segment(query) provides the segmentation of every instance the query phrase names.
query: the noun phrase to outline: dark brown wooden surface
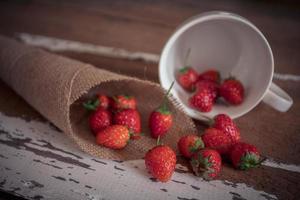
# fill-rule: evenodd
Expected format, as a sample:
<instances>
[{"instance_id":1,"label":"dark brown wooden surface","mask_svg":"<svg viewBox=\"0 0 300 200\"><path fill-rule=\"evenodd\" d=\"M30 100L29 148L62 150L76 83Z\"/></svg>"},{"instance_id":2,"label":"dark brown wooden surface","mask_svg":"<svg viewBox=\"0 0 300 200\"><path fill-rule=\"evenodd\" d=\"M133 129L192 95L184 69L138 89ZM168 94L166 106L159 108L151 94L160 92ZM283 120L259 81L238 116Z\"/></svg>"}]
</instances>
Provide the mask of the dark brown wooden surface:
<instances>
[{"instance_id":1,"label":"dark brown wooden surface","mask_svg":"<svg viewBox=\"0 0 300 200\"><path fill-rule=\"evenodd\" d=\"M297 2L269 1L199 1L195 0L175 1L97 1L82 1L78 0L72 1L5 1L0 3L0 33L12 37L18 32L22 32L43 35L108 46L122 48L134 51L142 51L159 54L165 42L179 24L189 17L205 11L216 10L223 10L237 13L247 18L260 28L269 41L273 51L275 60L275 72L300 75L300 7ZM244 140L257 145L264 155L284 163L300 165L300 82L274 80L277 84L286 90L294 100L294 106L286 113L279 113L261 102L254 110L236 121L241 129ZM225 166L220 178L236 182L243 182L256 188L276 195L281 199L297 199L300 194L300 174L279 169L264 167L246 172L237 171ZM91 63L100 68L105 68L112 71L158 82L157 64L108 58L87 54L65 52L61 54L86 62ZM39 114L35 111L0 80L0 110L6 114L18 116L23 115L33 118L40 118ZM205 128L200 122L196 121L200 131Z\"/></svg>"}]
</instances>

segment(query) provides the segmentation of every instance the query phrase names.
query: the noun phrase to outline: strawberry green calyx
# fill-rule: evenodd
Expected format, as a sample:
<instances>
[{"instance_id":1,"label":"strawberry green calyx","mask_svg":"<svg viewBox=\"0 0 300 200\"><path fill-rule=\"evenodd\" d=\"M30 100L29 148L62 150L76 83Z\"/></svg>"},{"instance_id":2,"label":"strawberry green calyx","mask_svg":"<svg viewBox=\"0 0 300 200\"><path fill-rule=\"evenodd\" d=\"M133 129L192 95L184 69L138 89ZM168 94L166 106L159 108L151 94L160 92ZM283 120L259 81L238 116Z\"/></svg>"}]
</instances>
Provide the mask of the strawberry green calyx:
<instances>
[{"instance_id":1,"label":"strawberry green calyx","mask_svg":"<svg viewBox=\"0 0 300 200\"><path fill-rule=\"evenodd\" d=\"M99 99L95 99L97 100L90 100L86 102L83 103L84 108L86 108L88 110L96 110L100 103Z\"/></svg>"},{"instance_id":2,"label":"strawberry green calyx","mask_svg":"<svg viewBox=\"0 0 300 200\"><path fill-rule=\"evenodd\" d=\"M198 158L200 162L200 169L204 169L206 170L210 169L212 165L210 161L209 161L211 156L209 156L205 158L201 155L199 155Z\"/></svg>"},{"instance_id":3,"label":"strawberry green calyx","mask_svg":"<svg viewBox=\"0 0 300 200\"><path fill-rule=\"evenodd\" d=\"M127 95L123 95L121 96L128 100L132 99L133 97L134 96ZM117 103L119 103L119 99L115 96L113 96L112 99Z\"/></svg>"},{"instance_id":4,"label":"strawberry green calyx","mask_svg":"<svg viewBox=\"0 0 300 200\"><path fill-rule=\"evenodd\" d=\"M130 137L133 137L142 135L142 133L136 133L132 131L132 130L127 127L128 128Z\"/></svg>"},{"instance_id":5,"label":"strawberry green calyx","mask_svg":"<svg viewBox=\"0 0 300 200\"><path fill-rule=\"evenodd\" d=\"M157 113L158 112L162 114L167 115L171 114L171 112L168 108L166 104L163 104L162 106L157 109Z\"/></svg>"},{"instance_id":6,"label":"strawberry green calyx","mask_svg":"<svg viewBox=\"0 0 300 200\"><path fill-rule=\"evenodd\" d=\"M183 73L182 74L186 73L189 69L189 67L181 67L183 68L179 69L179 73Z\"/></svg>"},{"instance_id":7,"label":"strawberry green calyx","mask_svg":"<svg viewBox=\"0 0 300 200\"><path fill-rule=\"evenodd\" d=\"M127 127L129 131L128 133L129 135L130 140L129 138L128 143L132 140L133 137L139 136L138 133L134 133L132 130Z\"/></svg>"},{"instance_id":8,"label":"strawberry green calyx","mask_svg":"<svg viewBox=\"0 0 300 200\"><path fill-rule=\"evenodd\" d=\"M189 147L189 151L193 153L197 152L199 149L200 148L204 148L204 144L202 140L200 139L201 138L197 139L193 145Z\"/></svg>"},{"instance_id":9,"label":"strawberry green calyx","mask_svg":"<svg viewBox=\"0 0 300 200\"><path fill-rule=\"evenodd\" d=\"M187 52L184 59L184 66L188 66L188 64L187 63L191 52L191 48L190 47L187 51Z\"/></svg>"},{"instance_id":10,"label":"strawberry green calyx","mask_svg":"<svg viewBox=\"0 0 300 200\"><path fill-rule=\"evenodd\" d=\"M137 133L130 130L129 129L130 140L129 141L133 140L137 140L141 139L141 137L145 135L143 132Z\"/></svg>"},{"instance_id":11,"label":"strawberry green calyx","mask_svg":"<svg viewBox=\"0 0 300 200\"><path fill-rule=\"evenodd\" d=\"M246 170L252 168L254 168L260 165L265 159L260 160L259 156L256 154L249 152L248 152L243 156L242 156L240 160L239 167L242 170Z\"/></svg>"},{"instance_id":12,"label":"strawberry green calyx","mask_svg":"<svg viewBox=\"0 0 300 200\"><path fill-rule=\"evenodd\" d=\"M192 167L194 172L196 176L201 176L206 180L211 180L211 176L210 178L209 174L214 172L214 170L212 168L212 163L210 161L210 156L204 158L200 153L197 158L198 159L192 159L191 162Z\"/></svg>"},{"instance_id":13,"label":"strawberry green calyx","mask_svg":"<svg viewBox=\"0 0 300 200\"><path fill-rule=\"evenodd\" d=\"M133 97L134 96L127 95L123 95L125 99L132 99Z\"/></svg>"}]
</instances>

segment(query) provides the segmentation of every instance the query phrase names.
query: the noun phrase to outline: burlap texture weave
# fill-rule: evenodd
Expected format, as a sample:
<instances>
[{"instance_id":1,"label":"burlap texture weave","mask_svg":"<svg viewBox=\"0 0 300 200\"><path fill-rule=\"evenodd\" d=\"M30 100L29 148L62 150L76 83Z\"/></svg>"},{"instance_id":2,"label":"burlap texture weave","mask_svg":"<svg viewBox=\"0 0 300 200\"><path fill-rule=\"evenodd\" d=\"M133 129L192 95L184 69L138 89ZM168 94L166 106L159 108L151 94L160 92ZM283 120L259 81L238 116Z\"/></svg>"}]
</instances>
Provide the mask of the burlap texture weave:
<instances>
[{"instance_id":1,"label":"burlap texture weave","mask_svg":"<svg viewBox=\"0 0 300 200\"><path fill-rule=\"evenodd\" d=\"M29 103L35 109L75 141L82 150L90 154L101 158L125 160L138 159L143 158L147 150L153 147L156 141L150 137L148 126L148 118L151 111L159 105L165 92L158 84L110 72L105 70L99 69L91 65L47 52L43 50L27 46L5 37L0 36L0 78L4 81ZM95 143L95 139L88 127L88 113L82 107L82 102L93 95L100 92L107 95L126 94L136 96L138 103L138 110L140 111L142 119L142 129L144 136L139 140L131 141L123 150L111 150L100 146ZM170 145L173 149L177 149L176 144L180 136L196 131L192 120L182 111L176 101L171 97L168 102L174 117L174 125L167 135L162 140L164 144Z\"/></svg>"}]
</instances>

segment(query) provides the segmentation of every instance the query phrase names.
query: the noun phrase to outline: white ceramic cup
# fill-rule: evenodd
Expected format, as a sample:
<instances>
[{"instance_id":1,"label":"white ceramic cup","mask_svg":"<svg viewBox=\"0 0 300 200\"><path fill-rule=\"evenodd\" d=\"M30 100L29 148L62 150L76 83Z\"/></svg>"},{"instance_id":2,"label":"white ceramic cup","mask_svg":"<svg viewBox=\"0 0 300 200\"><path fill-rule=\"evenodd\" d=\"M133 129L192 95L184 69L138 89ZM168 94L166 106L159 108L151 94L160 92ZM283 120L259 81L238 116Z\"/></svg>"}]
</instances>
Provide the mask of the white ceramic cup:
<instances>
[{"instance_id":1,"label":"white ceramic cup","mask_svg":"<svg viewBox=\"0 0 300 200\"><path fill-rule=\"evenodd\" d=\"M184 63L184 59L188 50L191 49L190 55L187 64L191 66L200 72L213 68L219 70L223 79L231 75L241 81L245 88L245 97L243 103L237 106L227 105L223 103L214 105L212 111L207 113L203 113L191 108L188 103L188 99L192 95L181 88L177 81L171 92L174 97L178 99L189 116L197 119L204 120L208 117L210 118L220 113L225 113L234 118L241 116L253 109L261 100L277 110L284 112L290 108L293 102L290 96L276 85L272 81L274 69L274 63L272 51L269 44L263 34L250 22L246 19L238 15L230 13L213 11L201 14L193 17L189 19L177 28L166 44L162 52L159 65L159 75L161 86L167 89L175 79L179 69L183 67Z\"/></svg>"}]
</instances>

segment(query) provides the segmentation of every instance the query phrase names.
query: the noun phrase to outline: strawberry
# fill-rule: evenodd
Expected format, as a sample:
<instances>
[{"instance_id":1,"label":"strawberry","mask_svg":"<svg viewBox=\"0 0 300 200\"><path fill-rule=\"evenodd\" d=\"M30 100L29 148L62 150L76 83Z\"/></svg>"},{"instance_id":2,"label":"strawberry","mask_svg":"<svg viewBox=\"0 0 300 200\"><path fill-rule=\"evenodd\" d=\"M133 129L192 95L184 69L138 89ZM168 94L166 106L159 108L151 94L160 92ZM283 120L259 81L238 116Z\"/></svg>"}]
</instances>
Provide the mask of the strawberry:
<instances>
[{"instance_id":1,"label":"strawberry","mask_svg":"<svg viewBox=\"0 0 300 200\"><path fill-rule=\"evenodd\" d=\"M112 98L112 105L111 105L113 109L113 110L118 111L116 110L129 109L136 109L136 107L137 103L135 97L131 96L123 95L118 95L113 97Z\"/></svg>"},{"instance_id":2,"label":"strawberry","mask_svg":"<svg viewBox=\"0 0 300 200\"><path fill-rule=\"evenodd\" d=\"M217 83L210 80L201 80L196 82L196 91L198 91L204 88L206 88L211 91L212 97L214 101L215 102L219 94L219 87Z\"/></svg>"},{"instance_id":3,"label":"strawberry","mask_svg":"<svg viewBox=\"0 0 300 200\"><path fill-rule=\"evenodd\" d=\"M198 80L200 81L203 80L207 80L212 81L216 83L219 83L220 81L220 74L217 70L211 69L212 70L208 70L202 73L198 76Z\"/></svg>"},{"instance_id":4,"label":"strawberry","mask_svg":"<svg viewBox=\"0 0 300 200\"><path fill-rule=\"evenodd\" d=\"M189 134L191 135L186 135L180 138L180 139L177 144L180 152L183 156L187 158L191 158L192 155L200 149L205 147L204 146L202 139L198 136L194 134Z\"/></svg>"},{"instance_id":5,"label":"strawberry","mask_svg":"<svg viewBox=\"0 0 300 200\"><path fill-rule=\"evenodd\" d=\"M174 84L174 82L173 81L170 87L164 97L163 100L162 104L160 105L158 109L157 109L150 114L149 123L149 127L151 132L151 136L154 138L158 138L160 136L164 136L168 131L171 127L173 122L173 118L172 114L167 105L167 97L169 94Z\"/></svg>"},{"instance_id":6,"label":"strawberry","mask_svg":"<svg viewBox=\"0 0 300 200\"><path fill-rule=\"evenodd\" d=\"M235 79L231 78L230 78L228 79L227 79L221 84L220 89L220 96L224 98L228 103L235 105L241 104L243 102L244 96L244 88L241 82Z\"/></svg>"},{"instance_id":7,"label":"strawberry","mask_svg":"<svg viewBox=\"0 0 300 200\"><path fill-rule=\"evenodd\" d=\"M108 109L110 105L110 101L108 97L105 95L98 94L99 106L100 107L106 109Z\"/></svg>"},{"instance_id":8,"label":"strawberry","mask_svg":"<svg viewBox=\"0 0 300 200\"><path fill-rule=\"evenodd\" d=\"M213 128L207 128L204 133L201 137L205 145L205 147L217 150L220 154L228 154L231 146L231 142L230 138L221 131L217 129Z\"/></svg>"},{"instance_id":9,"label":"strawberry","mask_svg":"<svg viewBox=\"0 0 300 200\"><path fill-rule=\"evenodd\" d=\"M184 67L180 69L178 75L177 74L177 79L180 85L186 90L192 92L190 91L194 91L195 88L195 84L198 78L198 74L197 73L193 68L189 67Z\"/></svg>"},{"instance_id":10,"label":"strawberry","mask_svg":"<svg viewBox=\"0 0 300 200\"><path fill-rule=\"evenodd\" d=\"M90 128L94 134L95 135L100 131L105 128L111 125L112 123L112 116L111 112L107 110L102 108L99 108L91 114L89 118L89 124Z\"/></svg>"},{"instance_id":11,"label":"strawberry","mask_svg":"<svg viewBox=\"0 0 300 200\"><path fill-rule=\"evenodd\" d=\"M221 166L222 162L220 154L215 150L207 148L203 149L202 149L193 155L190 162L191 162L192 168L196 176L201 176L206 180L210 180L214 178L219 174L221 170Z\"/></svg>"},{"instance_id":12,"label":"strawberry","mask_svg":"<svg viewBox=\"0 0 300 200\"><path fill-rule=\"evenodd\" d=\"M202 112L208 112L212 110L212 107L214 103L215 99L214 95L211 90L205 87L200 89L191 97L190 96L189 102L190 106L197 109L198 110Z\"/></svg>"},{"instance_id":13,"label":"strawberry","mask_svg":"<svg viewBox=\"0 0 300 200\"><path fill-rule=\"evenodd\" d=\"M219 114L215 116L213 122L214 120L212 127L213 127L220 130L226 135L230 138L232 144L234 144L240 141L241 137L240 135L240 131L235 123L228 115L224 114Z\"/></svg>"},{"instance_id":14,"label":"strawberry","mask_svg":"<svg viewBox=\"0 0 300 200\"><path fill-rule=\"evenodd\" d=\"M114 114L113 121L114 124L123 125L127 127L132 135L131 136L132 139L138 139L140 138L141 128L141 122L140 115L138 111L134 109L124 109L126 110L122 110Z\"/></svg>"},{"instance_id":15,"label":"strawberry","mask_svg":"<svg viewBox=\"0 0 300 200\"><path fill-rule=\"evenodd\" d=\"M240 143L236 143L232 148L230 153L230 157L231 161L235 168L238 168L242 170L245 170L259 166L264 160L265 159L260 159L260 155L258 149L254 146L253 145L241 142Z\"/></svg>"},{"instance_id":16,"label":"strawberry","mask_svg":"<svg viewBox=\"0 0 300 200\"><path fill-rule=\"evenodd\" d=\"M84 103L83 104L84 107L88 110L95 110L99 108L108 109L108 108L110 104L110 102L109 97L108 97L104 95L98 94L96 99L94 100L90 100Z\"/></svg>"},{"instance_id":17,"label":"strawberry","mask_svg":"<svg viewBox=\"0 0 300 200\"><path fill-rule=\"evenodd\" d=\"M153 148L146 153L145 158L145 163L146 167L149 171L152 176L162 182L167 182L171 177L175 169L176 161L176 155L174 151L168 146L164 145L158 145Z\"/></svg>"},{"instance_id":18,"label":"strawberry","mask_svg":"<svg viewBox=\"0 0 300 200\"><path fill-rule=\"evenodd\" d=\"M120 125L114 125L110 126L97 133L96 140L97 144L102 145L108 148L115 149L120 149L124 148L127 144L130 138L129 129L128 131L127 127Z\"/></svg>"},{"instance_id":19,"label":"strawberry","mask_svg":"<svg viewBox=\"0 0 300 200\"><path fill-rule=\"evenodd\" d=\"M186 90L190 92L194 91L195 89L195 84L198 78L198 73L191 67L187 65L187 63L191 50L192 49L188 49L188 50L185 56L184 61L184 67L182 67L179 71L177 75L177 80L182 87Z\"/></svg>"},{"instance_id":20,"label":"strawberry","mask_svg":"<svg viewBox=\"0 0 300 200\"><path fill-rule=\"evenodd\" d=\"M150 128L151 132L151 136L154 138L157 138L158 136L162 136L166 134L171 127L173 122L173 120L172 113L169 111L161 109L158 110L153 112L152 112L150 116L149 123Z\"/></svg>"}]
</instances>

